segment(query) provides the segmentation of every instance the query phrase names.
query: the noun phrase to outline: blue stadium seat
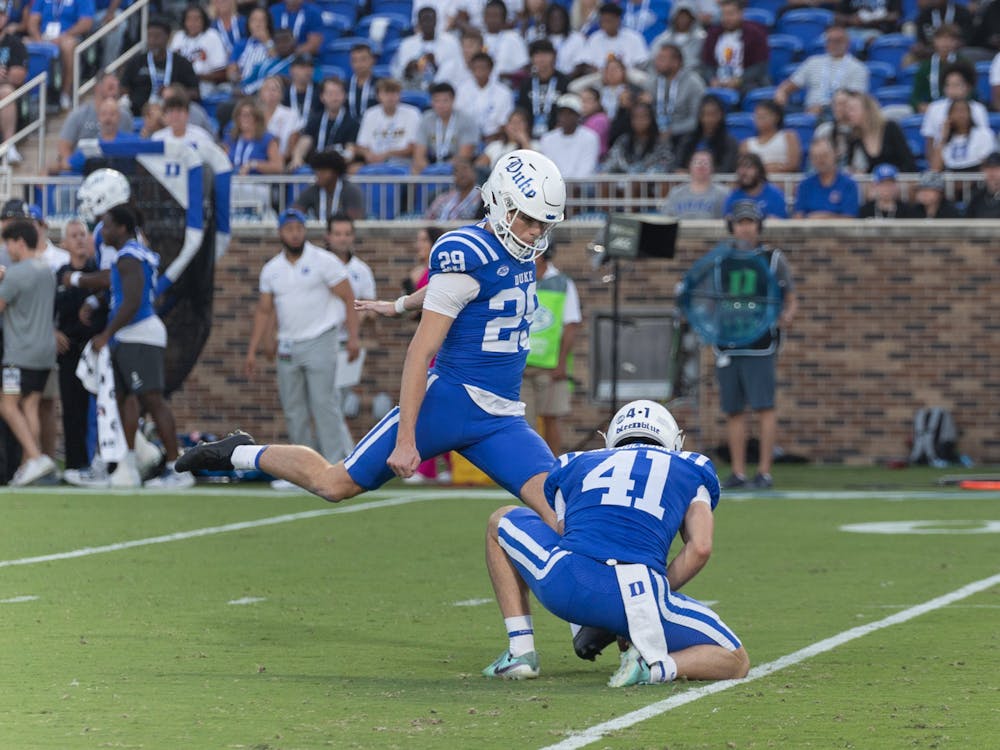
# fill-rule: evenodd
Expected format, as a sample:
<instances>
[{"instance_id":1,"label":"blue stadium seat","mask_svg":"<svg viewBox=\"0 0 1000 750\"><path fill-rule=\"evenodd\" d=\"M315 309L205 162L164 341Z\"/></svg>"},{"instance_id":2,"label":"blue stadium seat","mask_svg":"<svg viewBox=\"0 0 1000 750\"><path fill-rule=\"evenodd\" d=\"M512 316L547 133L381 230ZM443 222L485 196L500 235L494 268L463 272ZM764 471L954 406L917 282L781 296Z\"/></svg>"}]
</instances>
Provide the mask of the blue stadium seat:
<instances>
[{"instance_id":1,"label":"blue stadium seat","mask_svg":"<svg viewBox=\"0 0 1000 750\"><path fill-rule=\"evenodd\" d=\"M412 90L406 91L404 90L401 95L401 102L414 106L422 111L427 110L430 106L430 96L427 92Z\"/></svg>"},{"instance_id":2,"label":"blue stadium seat","mask_svg":"<svg viewBox=\"0 0 1000 750\"><path fill-rule=\"evenodd\" d=\"M739 105L740 95L738 91L732 89L721 87L716 88L714 87L705 89L705 95L712 94L721 100L729 111L733 110Z\"/></svg>"},{"instance_id":3,"label":"blue stadium seat","mask_svg":"<svg viewBox=\"0 0 1000 750\"><path fill-rule=\"evenodd\" d=\"M49 72L52 64L59 56L59 48L54 44L46 42L26 42L25 44L28 54L27 80L29 81L43 72ZM31 95L36 98L39 90L35 89ZM50 78L50 86L52 82Z\"/></svg>"},{"instance_id":4,"label":"blue stadium seat","mask_svg":"<svg viewBox=\"0 0 1000 750\"><path fill-rule=\"evenodd\" d=\"M374 66L372 71L373 75L376 79L383 78L388 78L392 77L392 70L390 65L386 64L378 64Z\"/></svg>"},{"instance_id":5,"label":"blue stadium seat","mask_svg":"<svg viewBox=\"0 0 1000 750\"><path fill-rule=\"evenodd\" d=\"M376 14L364 18L356 27L355 32L357 36L367 37L377 44L380 49L384 46L401 40L410 25L409 18L394 15Z\"/></svg>"},{"instance_id":6,"label":"blue stadium seat","mask_svg":"<svg viewBox=\"0 0 1000 750\"><path fill-rule=\"evenodd\" d=\"M381 51L378 52L378 64L383 65L391 65L393 58L401 44L401 40L395 40L397 41L388 42L382 45Z\"/></svg>"},{"instance_id":7,"label":"blue stadium seat","mask_svg":"<svg viewBox=\"0 0 1000 750\"><path fill-rule=\"evenodd\" d=\"M1000 112L992 112L988 114L989 120L990 128L996 132L1000 133Z\"/></svg>"},{"instance_id":8,"label":"blue stadium seat","mask_svg":"<svg viewBox=\"0 0 1000 750\"><path fill-rule=\"evenodd\" d=\"M874 61L885 62L892 65L894 69L900 69L903 58L914 42L913 37L895 33L876 37L869 46L867 61Z\"/></svg>"},{"instance_id":9,"label":"blue stadium seat","mask_svg":"<svg viewBox=\"0 0 1000 750\"><path fill-rule=\"evenodd\" d=\"M642 33L648 45L658 36L665 31L668 25L668 21L665 19L659 19L643 30Z\"/></svg>"},{"instance_id":10,"label":"blue stadium seat","mask_svg":"<svg viewBox=\"0 0 1000 750\"><path fill-rule=\"evenodd\" d=\"M989 76L992 60L984 60L976 63L975 67L977 83L976 91L976 95L979 101L989 108L991 105L992 92L989 80Z\"/></svg>"},{"instance_id":11,"label":"blue stadium seat","mask_svg":"<svg viewBox=\"0 0 1000 750\"><path fill-rule=\"evenodd\" d=\"M412 0L373 0L372 5L372 13L379 14L390 14L403 16L407 18L412 18L413 6Z\"/></svg>"},{"instance_id":12,"label":"blue stadium seat","mask_svg":"<svg viewBox=\"0 0 1000 750\"><path fill-rule=\"evenodd\" d=\"M399 213L399 197L396 184L392 183L367 184L357 181L364 195L366 203L366 215L372 219L391 220ZM370 175L375 176L403 176L409 174L409 168L401 165L379 164L362 166L357 172L358 176Z\"/></svg>"},{"instance_id":13,"label":"blue stadium seat","mask_svg":"<svg viewBox=\"0 0 1000 750\"><path fill-rule=\"evenodd\" d=\"M769 29L773 27L775 23L775 13L765 8L747 7L744 11L744 20L755 22Z\"/></svg>"},{"instance_id":14,"label":"blue stadium seat","mask_svg":"<svg viewBox=\"0 0 1000 750\"><path fill-rule=\"evenodd\" d=\"M762 87L750 91L745 95L742 106L743 112L752 112L758 102L763 101L770 100L774 98L776 87Z\"/></svg>"},{"instance_id":15,"label":"blue stadium seat","mask_svg":"<svg viewBox=\"0 0 1000 750\"><path fill-rule=\"evenodd\" d=\"M810 44L819 36L833 23L834 15L832 11L818 8L804 8L790 11L784 14L778 22L778 31L783 34L787 34L798 38L806 46Z\"/></svg>"},{"instance_id":16,"label":"blue stadium seat","mask_svg":"<svg viewBox=\"0 0 1000 750\"><path fill-rule=\"evenodd\" d=\"M784 119L784 128L796 130L804 149L807 149L812 139L812 135L818 123L818 119L815 115L808 113L795 113L786 115Z\"/></svg>"},{"instance_id":17,"label":"blue stadium seat","mask_svg":"<svg viewBox=\"0 0 1000 750\"><path fill-rule=\"evenodd\" d=\"M869 90L875 90L881 88L892 82L895 77L897 69L887 63L876 61L868 61L866 65L869 71Z\"/></svg>"},{"instance_id":18,"label":"blue stadium seat","mask_svg":"<svg viewBox=\"0 0 1000 750\"><path fill-rule=\"evenodd\" d=\"M725 120L727 129L736 140L741 142L756 134L756 128L754 122L752 113L746 112L735 112L727 115Z\"/></svg>"},{"instance_id":19,"label":"blue stadium seat","mask_svg":"<svg viewBox=\"0 0 1000 750\"><path fill-rule=\"evenodd\" d=\"M354 17L323 10L321 11L322 27L325 42L336 40L351 29L355 21Z\"/></svg>"},{"instance_id":20,"label":"blue stadium seat","mask_svg":"<svg viewBox=\"0 0 1000 750\"><path fill-rule=\"evenodd\" d=\"M320 66L335 66L346 70L350 69L350 49L357 44L370 44L369 40L363 37L343 37L326 42L320 51L319 62Z\"/></svg>"},{"instance_id":21,"label":"blue stadium seat","mask_svg":"<svg viewBox=\"0 0 1000 750\"><path fill-rule=\"evenodd\" d=\"M782 7L786 5L786 0L750 0L747 4L747 9L751 8L764 9L770 11L775 18Z\"/></svg>"},{"instance_id":22,"label":"blue stadium seat","mask_svg":"<svg viewBox=\"0 0 1000 750\"><path fill-rule=\"evenodd\" d=\"M879 104L883 107L894 105L909 105L912 91L911 87L896 85L891 85L872 90L872 95L878 100Z\"/></svg>"},{"instance_id":23,"label":"blue stadium seat","mask_svg":"<svg viewBox=\"0 0 1000 750\"><path fill-rule=\"evenodd\" d=\"M919 68L919 63L914 63L903 68L897 72L896 79L897 85L906 85L912 88L914 83L917 72Z\"/></svg>"},{"instance_id":24,"label":"blue stadium seat","mask_svg":"<svg viewBox=\"0 0 1000 750\"><path fill-rule=\"evenodd\" d=\"M901 6L902 4L901 22L915 22L916 19L919 13L919 0L902 0Z\"/></svg>"},{"instance_id":25,"label":"blue stadium seat","mask_svg":"<svg viewBox=\"0 0 1000 750\"><path fill-rule=\"evenodd\" d=\"M784 80L781 76L784 69L790 64L798 59L803 49L802 41L793 36L782 34L770 34L769 39L770 52L769 65L769 73L773 82L778 83Z\"/></svg>"},{"instance_id":26,"label":"blue stadium seat","mask_svg":"<svg viewBox=\"0 0 1000 750\"><path fill-rule=\"evenodd\" d=\"M321 13L332 13L347 17L353 22L357 17L359 10L359 4L358 0L318 0L317 4Z\"/></svg>"}]
</instances>

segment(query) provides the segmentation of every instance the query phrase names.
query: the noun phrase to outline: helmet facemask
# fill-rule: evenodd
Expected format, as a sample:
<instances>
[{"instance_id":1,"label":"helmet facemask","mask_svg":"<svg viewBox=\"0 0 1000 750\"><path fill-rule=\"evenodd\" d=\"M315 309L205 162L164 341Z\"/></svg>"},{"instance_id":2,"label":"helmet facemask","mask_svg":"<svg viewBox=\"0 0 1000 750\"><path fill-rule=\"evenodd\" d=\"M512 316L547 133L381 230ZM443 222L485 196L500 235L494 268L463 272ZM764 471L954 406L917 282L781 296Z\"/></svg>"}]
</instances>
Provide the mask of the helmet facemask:
<instances>
[{"instance_id":1,"label":"helmet facemask","mask_svg":"<svg viewBox=\"0 0 1000 750\"><path fill-rule=\"evenodd\" d=\"M544 253L548 246L550 233L555 226L555 222L546 222L546 227L538 238L532 243L525 242L516 236L511 227L519 215L529 216L519 209L509 195L494 196L492 201L487 194L487 186L483 186L484 200L490 208L488 218L496 236L513 257L522 262L532 261Z\"/></svg>"}]
</instances>

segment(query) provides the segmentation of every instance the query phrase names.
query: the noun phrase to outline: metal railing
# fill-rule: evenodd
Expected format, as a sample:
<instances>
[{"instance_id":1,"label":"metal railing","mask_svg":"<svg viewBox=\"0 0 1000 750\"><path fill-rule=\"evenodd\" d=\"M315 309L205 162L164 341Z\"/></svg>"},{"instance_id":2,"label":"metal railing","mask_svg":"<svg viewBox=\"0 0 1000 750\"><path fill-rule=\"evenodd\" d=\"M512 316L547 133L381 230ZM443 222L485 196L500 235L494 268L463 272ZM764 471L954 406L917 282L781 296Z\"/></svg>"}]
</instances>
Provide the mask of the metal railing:
<instances>
[{"instance_id":1,"label":"metal railing","mask_svg":"<svg viewBox=\"0 0 1000 750\"><path fill-rule=\"evenodd\" d=\"M567 218L576 221L599 220L607 213L659 212L671 186L688 183L688 176L681 174L597 175L586 180L567 181ZM368 220L392 220L421 219L437 192L451 187L450 177L433 175L356 175L348 179L365 195ZM311 175L275 175L234 176L232 190L233 224L254 225L271 221L293 201L300 190L312 183ZM17 175L11 177L11 190L27 192L34 188L52 186L54 190L42 190L43 197L53 193L51 205L44 206L47 215L70 216L76 212L75 192L82 178L78 176L47 177ZM983 176L976 173L944 173L945 193L950 199L961 196L968 198ZM773 181L785 194L789 207L793 204L796 186L805 178L804 174L774 175ZM906 173L897 177L903 199L911 199L920 174ZM735 174L716 175L716 183L729 186L735 184ZM870 175L858 175L854 178L864 189L871 181Z\"/></svg>"},{"instance_id":2,"label":"metal railing","mask_svg":"<svg viewBox=\"0 0 1000 750\"><path fill-rule=\"evenodd\" d=\"M37 169L39 174L45 174L45 154L46 144L45 131L46 123L48 72L43 72L25 83L0 100L0 109L7 106L17 106L20 99L31 92L34 88L39 88L39 117L21 128L0 144L0 161L5 167L9 165L9 149L36 131L40 132L37 154Z\"/></svg>"},{"instance_id":3,"label":"metal railing","mask_svg":"<svg viewBox=\"0 0 1000 750\"><path fill-rule=\"evenodd\" d=\"M149 0L139 0L134 4L82 41L74 50L72 100L73 108L77 107L81 98L97 85L97 75L81 83L81 66L83 55L101 40L113 32L120 26L127 23L137 13L141 15L140 22L139 40L128 49L122 52L103 70L111 72L117 69L135 54L145 49L147 44L147 26L149 15Z\"/></svg>"}]
</instances>

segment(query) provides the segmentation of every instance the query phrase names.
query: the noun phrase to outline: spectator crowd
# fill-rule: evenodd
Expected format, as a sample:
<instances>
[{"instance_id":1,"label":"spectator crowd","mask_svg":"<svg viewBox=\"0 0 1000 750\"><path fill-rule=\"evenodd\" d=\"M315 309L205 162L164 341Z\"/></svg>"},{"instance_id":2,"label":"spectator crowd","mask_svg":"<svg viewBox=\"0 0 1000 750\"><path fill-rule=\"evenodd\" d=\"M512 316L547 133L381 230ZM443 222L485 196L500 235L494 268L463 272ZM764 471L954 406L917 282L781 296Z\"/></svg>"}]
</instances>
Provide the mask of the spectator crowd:
<instances>
[{"instance_id":1,"label":"spectator crowd","mask_svg":"<svg viewBox=\"0 0 1000 750\"><path fill-rule=\"evenodd\" d=\"M964 4L951 0L790 0L787 4L765 0L649 0L508 0L294 0L265 4L220 0L184 6L162 0L146 26L146 48L112 73L100 72L94 98L72 110L62 127L52 173L82 173L87 155L78 152L80 140L150 137L171 128L169 109L187 111L188 141L212 138L226 150L239 175L302 174L317 181L303 210L321 221L338 212L360 219L366 206L348 186L352 175L436 175L451 183L423 199L419 209L435 220L467 219L482 209L469 187L505 153L524 146L549 155L570 181L597 175L691 173L695 153L708 153L710 173L736 174L755 156L750 191L737 176L735 190L769 196L767 215L856 216L868 195L858 195L857 177L887 166L899 173L979 172L997 163L1000 98L1000 0ZM74 3L7 3L0 49L0 94L24 80L25 45L55 44L60 105L69 110L75 46L115 19L130 0L78 0ZM139 30L127 23L101 40L93 71L118 56ZM766 188L767 174L811 173L780 209ZM273 196L263 182L233 193L238 205L267 209ZM17 113L0 109L2 136L12 134ZM709 202L689 198L682 202L700 215ZM967 211L990 204L959 194Z\"/></svg>"}]
</instances>

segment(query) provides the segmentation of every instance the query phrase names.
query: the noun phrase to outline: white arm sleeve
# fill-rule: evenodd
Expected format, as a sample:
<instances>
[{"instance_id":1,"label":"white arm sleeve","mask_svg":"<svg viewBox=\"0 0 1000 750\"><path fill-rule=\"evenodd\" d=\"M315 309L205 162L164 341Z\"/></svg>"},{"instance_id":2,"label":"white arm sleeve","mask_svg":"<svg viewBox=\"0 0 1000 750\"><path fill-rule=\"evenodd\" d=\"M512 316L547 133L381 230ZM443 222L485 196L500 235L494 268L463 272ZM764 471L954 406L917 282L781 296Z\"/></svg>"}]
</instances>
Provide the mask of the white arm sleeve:
<instances>
[{"instance_id":1,"label":"white arm sleeve","mask_svg":"<svg viewBox=\"0 0 1000 750\"><path fill-rule=\"evenodd\" d=\"M463 273L442 273L431 276L422 308L455 319L463 308L479 294L480 284L472 277Z\"/></svg>"}]
</instances>

